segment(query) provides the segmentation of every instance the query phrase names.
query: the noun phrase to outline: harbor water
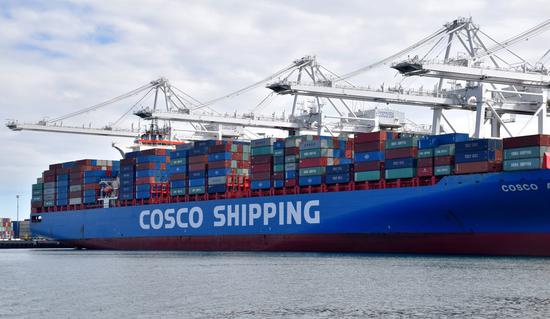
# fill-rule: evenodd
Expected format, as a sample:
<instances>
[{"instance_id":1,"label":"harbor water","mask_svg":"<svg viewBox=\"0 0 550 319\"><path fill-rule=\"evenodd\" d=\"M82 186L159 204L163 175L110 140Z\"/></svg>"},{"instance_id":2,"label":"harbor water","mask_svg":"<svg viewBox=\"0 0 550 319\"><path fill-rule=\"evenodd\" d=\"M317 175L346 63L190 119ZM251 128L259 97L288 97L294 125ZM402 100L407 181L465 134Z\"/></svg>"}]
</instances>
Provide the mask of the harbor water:
<instances>
[{"instance_id":1,"label":"harbor water","mask_svg":"<svg viewBox=\"0 0 550 319\"><path fill-rule=\"evenodd\" d=\"M546 318L550 317L550 258L507 258L434 256L261 253L140 252L94 251L63 249L22 249L18 250L0 250L0 318L366 318L443 318Z\"/></svg>"}]
</instances>

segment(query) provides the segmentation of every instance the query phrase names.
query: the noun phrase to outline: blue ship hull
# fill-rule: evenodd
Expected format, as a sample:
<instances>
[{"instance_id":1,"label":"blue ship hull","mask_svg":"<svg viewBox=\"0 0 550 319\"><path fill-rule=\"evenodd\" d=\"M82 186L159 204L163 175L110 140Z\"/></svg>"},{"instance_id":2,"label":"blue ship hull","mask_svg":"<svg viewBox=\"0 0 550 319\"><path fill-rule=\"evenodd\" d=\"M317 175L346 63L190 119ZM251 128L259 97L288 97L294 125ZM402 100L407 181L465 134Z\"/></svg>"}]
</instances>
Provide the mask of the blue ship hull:
<instances>
[{"instance_id":1,"label":"blue ship hull","mask_svg":"<svg viewBox=\"0 0 550 319\"><path fill-rule=\"evenodd\" d=\"M246 198L188 202L35 214L34 219L40 218L40 222L33 222L31 226L33 233L83 248L108 249L299 251L468 254L509 255L539 255L550 256L550 170L447 176L434 186L427 186Z\"/></svg>"}]
</instances>

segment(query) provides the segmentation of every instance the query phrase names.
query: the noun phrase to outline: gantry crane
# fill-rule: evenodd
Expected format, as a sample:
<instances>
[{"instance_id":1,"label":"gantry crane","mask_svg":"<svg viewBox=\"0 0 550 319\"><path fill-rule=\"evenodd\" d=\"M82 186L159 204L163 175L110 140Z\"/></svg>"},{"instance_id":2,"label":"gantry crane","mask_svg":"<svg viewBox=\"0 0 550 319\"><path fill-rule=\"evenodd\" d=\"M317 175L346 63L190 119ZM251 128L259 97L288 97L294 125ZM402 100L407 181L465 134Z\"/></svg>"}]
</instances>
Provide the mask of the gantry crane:
<instances>
[{"instance_id":1,"label":"gantry crane","mask_svg":"<svg viewBox=\"0 0 550 319\"><path fill-rule=\"evenodd\" d=\"M428 107L433 109L432 134L439 134L442 118L452 128L450 122L443 114L443 109L454 109L476 111L476 128L474 136L480 137L482 133L481 128L487 116L492 124L492 136L499 136L501 124L510 136L511 134L501 117L502 114L517 114L539 116L539 132L544 132L548 105L548 89L550 84L548 74L543 71L508 68L504 69L496 62L496 53L501 50L509 51L508 45L515 43L544 31L550 27L550 19L502 43L498 43L488 50L480 35L486 35L470 19L460 18L444 25L444 27L413 45L385 59L330 81L319 81L307 84L287 81L279 81L266 86L279 94L300 95L338 99L377 102ZM434 91L417 91L398 87L394 89L381 88L377 89L340 85L342 81L378 66L388 64L400 57L431 42L437 42L423 58L416 57L405 62L393 63L391 66L405 75L420 75L434 77L440 79ZM472 61L462 66L452 65L450 57L451 47L456 38L468 54L466 61ZM423 63L428 60L428 56L440 43L444 44L444 57L442 63L436 64ZM466 81L466 85L462 87L456 86L449 90L443 90L443 79L456 79ZM488 57L497 69L482 68L478 66L480 57ZM506 84L509 88L497 88L497 84ZM484 110L490 109L489 117Z\"/></svg>"}]
</instances>

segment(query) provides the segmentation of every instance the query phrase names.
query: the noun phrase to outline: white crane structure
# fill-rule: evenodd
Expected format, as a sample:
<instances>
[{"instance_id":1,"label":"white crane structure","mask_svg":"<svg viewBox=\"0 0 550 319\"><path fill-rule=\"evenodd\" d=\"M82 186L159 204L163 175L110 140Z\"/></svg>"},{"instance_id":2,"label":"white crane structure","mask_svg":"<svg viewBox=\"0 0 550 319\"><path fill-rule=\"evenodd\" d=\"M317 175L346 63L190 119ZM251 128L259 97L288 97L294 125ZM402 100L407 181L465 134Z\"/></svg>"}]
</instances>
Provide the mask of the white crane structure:
<instances>
[{"instance_id":1,"label":"white crane structure","mask_svg":"<svg viewBox=\"0 0 550 319\"><path fill-rule=\"evenodd\" d=\"M290 116L262 116L256 115L254 110L249 113L237 114L215 114L211 112L199 113L199 110L223 99L239 95L250 89L266 85L269 81L279 77L284 77L279 81L287 82L291 76L296 75L296 83L301 84L305 78L316 83L322 83L329 80L323 69L314 56L306 56L292 62L289 66L264 79L244 88L197 106L190 110L170 109L166 111L143 109L136 113L145 119L152 119L196 123L221 124L236 127L277 129L287 131L292 135L305 132L315 132L319 134L325 132L336 135L370 131L382 128L400 128L406 123L402 112L389 109L374 111L353 110L342 98L327 98L326 102L319 99L323 97L316 96L311 104L306 108L298 109L298 96L294 96ZM323 107L327 103L337 115L323 114ZM277 87L269 87L275 91L277 91Z\"/></svg>"},{"instance_id":2,"label":"white crane structure","mask_svg":"<svg viewBox=\"0 0 550 319\"><path fill-rule=\"evenodd\" d=\"M450 109L476 111L475 137L482 136L482 128L486 120L490 121L492 126L491 135L498 137L502 126L510 136L511 134L502 118L502 114L521 115L530 115L538 118L538 132L544 132L548 108L548 91L550 87L550 79L547 69L542 66L533 67L507 47L538 34L550 28L550 19L501 43L495 41L472 22L471 18L460 18L447 24L441 29L415 44L385 59L340 77L306 84L297 82L279 81L266 86L279 94L299 95L347 100L353 100L428 107L433 109L432 134L440 133L442 118L454 130L450 122L443 114L443 110ZM433 91L406 89L401 87L373 89L338 84L342 81L382 65L387 65L393 61L392 67L405 76L421 76L439 78ZM436 42L421 59L417 56L404 62L394 63L398 58L428 44ZM459 42L462 50L467 52L466 56L459 59L450 59L451 48L455 42ZM442 45L444 54L443 60L438 63L430 63L429 55ZM521 63L512 65L497 54L503 51L519 59ZM465 85L457 84L451 89L443 89L444 79L465 81ZM491 48L487 47L482 37L489 39L496 43ZM491 68L484 67L482 58L486 58L493 64Z\"/></svg>"}]
</instances>

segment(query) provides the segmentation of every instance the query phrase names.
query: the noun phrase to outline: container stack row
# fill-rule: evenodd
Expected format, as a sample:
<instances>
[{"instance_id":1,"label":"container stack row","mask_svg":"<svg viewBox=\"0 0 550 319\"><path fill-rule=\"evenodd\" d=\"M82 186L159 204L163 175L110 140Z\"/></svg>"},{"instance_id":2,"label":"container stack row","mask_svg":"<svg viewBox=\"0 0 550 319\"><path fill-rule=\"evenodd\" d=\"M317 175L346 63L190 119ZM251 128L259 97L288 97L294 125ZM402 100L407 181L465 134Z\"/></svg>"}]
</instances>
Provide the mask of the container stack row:
<instances>
[{"instance_id":1,"label":"container stack row","mask_svg":"<svg viewBox=\"0 0 550 319\"><path fill-rule=\"evenodd\" d=\"M336 166L342 164L351 164L351 160L353 147L352 140L320 136L316 136L311 140L302 141L300 145L299 186L315 186L320 185L326 182L327 167L332 166ZM341 172L331 170L331 174L346 174ZM331 178L339 179L336 177L332 176Z\"/></svg>"},{"instance_id":2,"label":"container stack row","mask_svg":"<svg viewBox=\"0 0 550 319\"><path fill-rule=\"evenodd\" d=\"M188 191L190 195L199 195L207 193L207 181L208 157L209 145L215 145L216 141L211 140L209 141L199 141L194 143L194 147L189 151L188 162L189 177L188 180Z\"/></svg>"},{"instance_id":3,"label":"container stack row","mask_svg":"<svg viewBox=\"0 0 550 319\"><path fill-rule=\"evenodd\" d=\"M478 140L473 140L455 143L455 174L486 173L500 171L502 170L502 159L503 155L502 140L492 139L476 139Z\"/></svg>"},{"instance_id":4,"label":"container stack row","mask_svg":"<svg viewBox=\"0 0 550 319\"><path fill-rule=\"evenodd\" d=\"M389 132L379 131L381 132L360 133L355 135L354 144L354 182L364 182L380 180L384 175L384 166L385 144L387 140L392 140L397 137L393 132Z\"/></svg>"},{"instance_id":5,"label":"container stack row","mask_svg":"<svg viewBox=\"0 0 550 319\"><path fill-rule=\"evenodd\" d=\"M417 171L418 141L420 137L412 135L403 135L396 139L385 141L385 159L384 163L385 169L385 178L389 180L396 179L412 178L417 176L416 169Z\"/></svg>"},{"instance_id":6,"label":"container stack row","mask_svg":"<svg viewBox=\"0 0 550 319\"><path fill-rule=\"evenodd\" d=\"M530 170L534 169L549 168L550 152L550 135L534 135L530 136L507 138L503 140L504 156L504 162L503 167L504 171Z\"/></svg>"},{"instance_id":7,"label":"container stack row","mask_svg":"<svg viewBox=\"0 0 550 319\"><path fill-rule=\"evenodd\" d=\"M120 160L120 165L119 184L120 182L119 191L119 200L131 200L135 199L136 189L136 180L135 176L136 162L136 158L135 158L138 154L138 152L132 152L126 154L124 159Z\"/></svg>"},{"instance_id":8,"label":"container stack row","mask_svg":"<svg viewBox=\"0 0 550 319\"><path fill-rule=\"evenodd\" d=\"M183 196L187 194L188 163L189 150L193 148L193 144L187 144L177 145L175 150L171 151L170 154L169 178L170 184L170 196Z\"/></svg>"},{"instance_id":9,"label":"container stack row","mask_svg":"<svg viewBox=\"0 0 550 319\"><path fill-rule=\"evenodd\" d=\"M251 142L250 179L250 187L252 190L269 189L273 186L272 182L274 173L273 168L274 142L278 141L274 138L266 138L262 139L254 140Z\"/></svg>"},{"instance_id":10,"label":"container stack row","mask_svg":"<svg viewBox=\"0 0 550 319\"><path fill-rule=\"evenodd\" d=\"M169 194L168 175L167 167L169 163L170 158L166 149L151 149L140 152L135 158L135 199L146 199L153 198Z\"/></svg>"},{"instance_id":11,"label":"container stack row","mask_svg":"<svg viewBox=\"0 0 550 319\"><path fill-rule=\"evenodd\" d=\"M454 172L454 165L455 143L467 141L469 140L468 134L456 133L450 133L452 134L432 135L424 136L419 138L418 145L417 177L441 176L450 175Z\"/></svg>"},{"instance_id":12,"label":"container stack row","mask_svg":"<svg viewBox=\"0 0 550 319\"><path fill-rule=\"evenodd\" d=\"M7 218L0 218L0 239L9 239L13 238L13 232L12 223L11 219Z\"/></svg>"},{"instance_id":13,"label":"container stack row","mask_svg":"<svg viewBox=\"0 0 550 319\"><path fill-rule=\"evenodd\" d=\"M250 145L248 142L234 141L216 141L216 144L208 146L208 160L207 181L208 193L212 194L217 193L224 193L234 189L243 189L248 182L250 150Z\"/></svg>"}]
</instances>

